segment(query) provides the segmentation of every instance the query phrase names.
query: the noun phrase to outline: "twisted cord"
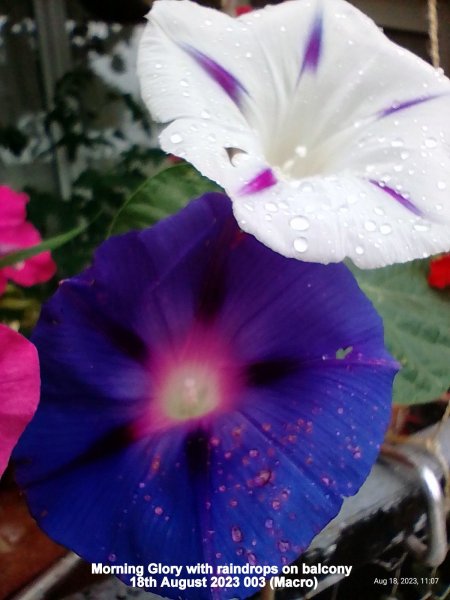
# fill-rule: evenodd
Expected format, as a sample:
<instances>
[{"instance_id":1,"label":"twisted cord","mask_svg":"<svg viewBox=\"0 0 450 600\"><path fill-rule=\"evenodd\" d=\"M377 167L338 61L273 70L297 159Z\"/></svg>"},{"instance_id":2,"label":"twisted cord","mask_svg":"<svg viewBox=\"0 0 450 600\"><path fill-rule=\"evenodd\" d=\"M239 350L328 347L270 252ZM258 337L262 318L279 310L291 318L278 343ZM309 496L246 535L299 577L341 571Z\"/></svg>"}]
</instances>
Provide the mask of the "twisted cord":
<instances>
[{"instance_id":1,"label":"twisted cord","mask_svg":"<svg viewBox=\"0 0 450 600\"><path fill-rule=\"evenodd\" d=\"M430 42L430 54L432 65L436 68L440 67L439 38L439 28L438 11L437 0L428 0L428 31Z\"/></svg>"}]
</instances>

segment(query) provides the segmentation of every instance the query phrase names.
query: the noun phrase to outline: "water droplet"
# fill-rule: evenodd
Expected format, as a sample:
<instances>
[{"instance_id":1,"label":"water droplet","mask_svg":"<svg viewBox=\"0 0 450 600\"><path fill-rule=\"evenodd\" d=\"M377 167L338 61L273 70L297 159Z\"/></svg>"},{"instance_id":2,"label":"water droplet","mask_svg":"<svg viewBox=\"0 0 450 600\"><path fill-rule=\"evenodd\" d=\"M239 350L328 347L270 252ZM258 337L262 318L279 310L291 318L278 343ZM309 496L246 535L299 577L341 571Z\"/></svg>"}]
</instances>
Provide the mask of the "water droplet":
<instances>
[{"instance_id":1,"label":"water droplet","mask_svg":"<svg viewBox=\"0 0 450 600\"><path fill-rule=\"evenodd\" d=\"M406 160L408 157L409 159L410 153L407 151L403 151L400 153L400 157L402 160Z\"/></svg>"},{"instance_id":2,"label":"water droplet","mask_svg":"<svg viewBox=\"0 0 450 600\"><path fill-rule=\"evenodd\" d=\"M385 214L384 210L380 207L375 207L374 210L375 214L380 215L378 216L383 216Z\"/></svg>"},{"instance_id":3,"label":"water droplet","mask_svg":"<svg viewBox=\"0 0 450 600\"><path fill-rule=\"evenodd\" d=\"M299 190L304 193L309 193L313 191L313 185L307 182L303 182L298 186Z\"/></svg>"},{"instance_id":4,"label":"water droplet","mask_svg":"<svg viewBox=\"0 0 450 600\"><path fill-rule=\"evenodd\" d=\"M279 510L281 506L281 504L279 500L274 500L272 503L272 508L275 510Z\"/></svg>"},{"instance_id":5,"label":"water droplet","mask_svg":"<svg viewBox=\"0 0 450 600\"><path fill-rule=\"evenodd\" d=\"M380 231L383 235L387 235L391 233L392 231L392 227L388 224L384 224L380 226Z\"/></svg>"},{"instance_id":6,"label":"water droplet","mask_svg":"<svg viewBox=\"0 0 450 600\"><path fill-rule=\"evenodd\" d=\"M189 84L185 79L181 79L183 80L180 80L180 86L184 87L188 87L189 85Z\"/></svg>"},{"instance_id":7,"label":"water droplet","mask_svg":"<svg viewBox=\"0 0 450 600\"><path fill-rule=\"evenodd\" d=\"M111 562L115 562L117 558L115 554L113 553L111 553L110 555L109 553L108 560Z\"/></svg>"},{"instance_id":8,"label":"water droplet","mask_svg":"<svg viewBox=\"0 0 450 600\"><path fill-rule=\"evenodd\" d=\"M414 224L413 229L416 231L421 232L425 232L429 230L429 226L430 225L417 223L418 224Z\"/></svg>"},{"instance_id":9,"label":"water droplet","mask_svg":"<svg viewBox=\"0 0 450 600\"><path fill-rule=\"evenodd\" d=\"M401 147L404 145L404 141L400 138L395 138L397 139L392 140L391 145L393 147Z\"/></svg>"},{"instance_id":10,"label":"water droplet","mask_svg":"<svg viewBox=\"0 0 450 600\"><path fill-rule=\"evenodd\" d=\"M255 458L259 456L259 451L255 449L251 449L249 452L249 456L252 458Z\"/></svg>"},{"instance_id":11,"label":"water droplet","mask_svg":"<svg viewBox=\"0 0 450 600\"><path fill-rule=\"evenodd\" d=\"M155 514L159 515L159 516L163 514L163 508L159 506L157 506L154 510Z\"/></svg>"},{"instance_id":12,"label":"water droplet","mask_svg":"<svg viewBox=\"0 0 450 600\"><path fill-rule=\"evenodd\" d=\"M175 144L181 143L183 140L182 136L179 134L175 134L177 133L170 135L170 141Z\"/></svg>"},{"instance_id":13,"label":"water droplet","mask_svg":"<svg viewBox=\"0 0 450 600\"><path fill-rule=\"evenodd\" d=\"M298 157L303 158L307 155L308 151L307 147L303 145L300 145L295 148L295 153Z\"/></svg>"},{"instance_id":14,"label":"water droplet","mask_svg":"<svg viewBox=\"0 0 450 600\"><path fill-rule=\"evenodd\" d=\"M297 252L302 253L306 252L308 249L308 243L306 239L302 237L295 239L293 246L294 244L294 248Z\"/></svg>"},{"instance_id":15,"label":"water droplet","mask_svg":"<svg viewBox=\"0 0 450 600\"><path fill-rule=\"evenodd\" d=\"M265 527L268 529L272 529L274 524L274 523L273 519L266 519L265 523Z\"/></svg>"},{"instance_id":16,"label":"water droplet","mask_svg":"<svg viewBox=\"0 0 450 600\"><path fill-rule=\"evenodd\" d=\"M161 69L162 69L162 64L160 63L155 63L154 68L158 70Z\"/></svg>"},{"instance_id":17,"label":"water droplet","mask_svg":"<svg viewBox=\"0 0 450 600\"><path fill-rule=\"evenodd\" d=\"M247 557L250 565L256 565L257 561L257 559L254 553L248 553Z\"/></svg>"},{"instance_id":18,"label":"water droplet","mask_svg":"<svg viewBox=\"0 0 450 600\"><path fill-rule=\"evenodd\" d=\"M447 186L447 184L443 181L438 181L437 186L439 190L445 190Z\"/></svg>"},{"instance_id":19,"label":"water droplet","mask_svg":"<svg viewBox=\"0 0 450 600\"><path fill-rule=\"evenodd\" d=\"M283 553L288 551L290 547L290 543L287 541L281 541L278 543L278 547L281 553L282 551Z\"/></svg>"},{"instance_id":20,"label":"water droplet","mask_svg":"<svg viewBox=\"0 0 450 600\"><path fill-rule=\"evenodd\" d=\"M373 221L369 220L364 223L364 225L365 229L370 232L375 231L376 229L376 223Z\"/></svg>"},{"instance_id":21,"label":"water droplet","mask_svg":"<svg viewBox=\"0 0 450 600\"><path fill-rule=\"evenodd\" d=\"M435 138L431 137L430 137L425 140L425 146L430 149L435 148L436 148L437 144L437 140Z\"/></svg>"},{"instance_id":22,"label":"water droplet","mask_svg":"<svg viewBox=\"0 0 450 600\"><path fill-rule=\"evenodd\" d=\"M232 540L236 543L241 542L243 538L241 530L236 526L233 526L231 530L231 534Z\"/></svg>"},{"instance_id":23,"label":"water droplet","mask_svg":"<svg viewBox=\"0 0 450 600\"><path fill-rule=\"evenodd\" d=\"M364 253L364 248L361 246L356 246L355 249L355 253L358 255L363 255Z\"/></svg>"},{"instance_id":24,"label":"water droplet","mask_svg":"<svg viewBox=\"0 0 450 600\"><path fill-rule=\"evenodd\" d=\"M278 208L276 204L272 202L267 202L265 205L265 209L270 212L272 212L274 213L278 211Z\"/></svg>"},{"instance_id":25,"label":"water droplet","mask_svg":"<svg viewBox=\"0 0 450 600\"><path fill-rule=\"evenodd\" d=\"M295 217L290 220L290 224L291 228L297 231L304 231L308 229L309 229L310 225L309 221L306 217L298 216L296 217Z\"/></svg>"},{"instance_id":26,"label":"water droplet","mask_svg":"<svg viewBox=\"0 0 450 600\"><path fill-rule=\"evenodd\" d=\"M234 508L236 507L238 503L237 500L233 499L229 501L229 503L230 507Z\"/></svg>"},{"instance_id":27,"label":"water droplet","mask_svg":"<svg viewBox=\"0 0 450 600\"><path fill-rule=\"evenodd\" d=\"M270 470L266 469L264 469L259 472L254 481L255 485L259 486L263 486L267 484L270 480L272 474Z\"/></svg>"},{"instance_id":28,"label":"water droplet","mask_svg":"<svg viewBox=\"0 0 450 600\"><path fill-rule=\"evenodd\" d=\"M209 119L210 117L210 112L206 109L205 109L201 112L200 116L205 119Z\"/></svg>"}]
</instances>

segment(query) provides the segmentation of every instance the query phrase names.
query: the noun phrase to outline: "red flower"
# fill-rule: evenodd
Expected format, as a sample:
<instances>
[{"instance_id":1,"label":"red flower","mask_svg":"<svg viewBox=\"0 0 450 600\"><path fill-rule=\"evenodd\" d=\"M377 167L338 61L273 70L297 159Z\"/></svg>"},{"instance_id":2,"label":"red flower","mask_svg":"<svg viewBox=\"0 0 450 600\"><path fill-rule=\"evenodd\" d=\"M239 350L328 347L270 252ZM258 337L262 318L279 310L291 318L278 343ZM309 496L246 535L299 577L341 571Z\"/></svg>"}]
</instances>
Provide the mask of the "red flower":
<instances>
[{"instance_id":1,"label":"red flower","mask_svg":"<svg viewBox=\"0 0 450 600\"><path fill-rule=\"evenodd\" d=\"M450 286L450 254L445 254L433 260L430 263L430 267L428 277L428 282L430 286L439 289L443 289L446 287Z\"/></svg>"},{"instance_id":2,"label":"red flower","mask_svg":"<svg viewBox=\"0 0 450 600\"><path fill-rule=\"evenodd\" d=\"M250 5L244 5L236 7L236 16L240 16L247 13L252 11L253 9L254 8Z\"/></svg>"},{"instance_id":3,"label":"red flower","mask_svg":"<svg viewBox=\"0 0 450 600\"><path fill-rule=\"evenodd\" d=\"M0 186L0 256L22 249L36 245L42 241L40 234L32 224L26 221L26 205L29 199L26 194L18 193L6 186ZM22 262L0 269L0 295L4 292L8 279L22 286L29 286L47 281L55 274L56 266L49 251L45 251Z\"/></svg>"}]
</instances>

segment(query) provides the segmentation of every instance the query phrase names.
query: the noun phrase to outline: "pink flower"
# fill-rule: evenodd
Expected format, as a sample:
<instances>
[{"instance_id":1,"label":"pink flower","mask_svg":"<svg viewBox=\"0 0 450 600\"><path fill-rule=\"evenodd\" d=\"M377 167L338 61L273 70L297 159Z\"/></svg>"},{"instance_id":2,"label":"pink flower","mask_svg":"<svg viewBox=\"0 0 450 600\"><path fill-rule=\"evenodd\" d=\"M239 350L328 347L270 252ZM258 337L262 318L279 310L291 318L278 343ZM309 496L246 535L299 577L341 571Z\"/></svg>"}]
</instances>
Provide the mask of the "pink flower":
<instances>
[{"instance_id":1,"label":"pink flower","mask_svg":"<svg viewBox=\"0 0 450 600\"><path fill-rule=\"evenodd\" d=\"M34 414L39 401L40 383L38 354L34 345L22 336L4 325L0 325L0 478L6 468L11 453L19 437Z\"/></svg>"},{"instance_id":2,"label":"pink flower","mask_svg":"<svg viewBox=\"0 0 450 600\"><path fill-rule=\"evenodd\" d=\"M42 241L40 234L32 224L26 221L26 205L29 199L25 193L18 193L6 186L0 186L0 256L22 249L36 245ZM0 269L0 295L4 292L8 279L22 286L29 286L49 280L56 273L56 266L49 251L45 251L22 262Z\"/></svg>"}]
</instances>

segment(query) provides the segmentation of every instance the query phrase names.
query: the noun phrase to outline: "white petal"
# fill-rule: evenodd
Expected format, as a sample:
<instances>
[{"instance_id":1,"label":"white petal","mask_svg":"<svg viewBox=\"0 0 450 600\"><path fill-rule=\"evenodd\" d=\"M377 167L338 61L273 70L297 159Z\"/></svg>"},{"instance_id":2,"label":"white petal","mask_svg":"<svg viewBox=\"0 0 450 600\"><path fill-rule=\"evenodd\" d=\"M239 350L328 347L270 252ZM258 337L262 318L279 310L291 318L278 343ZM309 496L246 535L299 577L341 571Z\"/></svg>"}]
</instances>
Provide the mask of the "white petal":
<instances>
[{"instance_id":1,"label":"white petal","mask_svg":"<svg viewBox=\"0 0 450 600\"><path fill-rule=\"evenodd\" d=\"M278 252L310 261L333 262L349 257L360 267L370 268L426 256L450 249L450 81L418 58L390 42L370 19L342 0L293 0L235 19L184 0L180 2L156 1L140 53L140 72L145 100L159 120L172 123L160 136L163 149L183 157L224 188L233 200L234 210L241 227ZM232 78L224 83L186 50L193 48ZM188 95L179 92L183 86Z\"/></svg>"}]
</instances>

